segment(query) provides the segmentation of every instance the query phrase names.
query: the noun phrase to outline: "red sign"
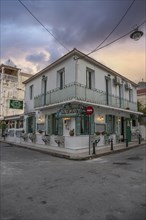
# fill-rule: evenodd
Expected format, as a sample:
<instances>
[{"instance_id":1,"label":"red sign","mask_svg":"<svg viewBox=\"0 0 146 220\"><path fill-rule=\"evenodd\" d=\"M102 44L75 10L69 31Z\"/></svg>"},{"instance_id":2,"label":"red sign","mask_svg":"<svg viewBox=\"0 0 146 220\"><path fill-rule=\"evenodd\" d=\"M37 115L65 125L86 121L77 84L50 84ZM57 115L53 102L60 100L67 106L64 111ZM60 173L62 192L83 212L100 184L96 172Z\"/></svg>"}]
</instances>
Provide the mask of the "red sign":
<instances>
[{"instance_id":1,"label":"red sign","mask_svg":"<svg viewBox=\"0 0 146 220\"><path fill-rule=\"evenodd\" d=\"M85 110L87 115L92 115L94 111L93 107L91 106L87 106Z\"/></svg>"}]
</instances>

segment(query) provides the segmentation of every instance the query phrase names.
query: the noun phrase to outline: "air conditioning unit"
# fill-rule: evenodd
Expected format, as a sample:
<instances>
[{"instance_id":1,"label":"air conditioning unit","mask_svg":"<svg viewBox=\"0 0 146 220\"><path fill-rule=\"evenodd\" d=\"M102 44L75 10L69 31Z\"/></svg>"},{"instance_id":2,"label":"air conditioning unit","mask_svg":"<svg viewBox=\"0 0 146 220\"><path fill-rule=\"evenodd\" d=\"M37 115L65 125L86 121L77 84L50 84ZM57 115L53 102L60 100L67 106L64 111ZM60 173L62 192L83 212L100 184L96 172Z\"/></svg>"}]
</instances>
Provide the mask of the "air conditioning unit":
<instances>
[{"instance_id":1,"label":"air conditioning unit","mask_svg":"<svg viewBox=\"0 0 146 220\"><path fill-rule=\"evenodd\" d=\"M128 82L126 82L125 85L125 89L130 90L131 89L132 91L132 85Z\"/></svg>"},{"instance_id":2,"label":"air conditioning unit","mask_svg":"<svg viewBox=\"0 0 146 220\"><path fill-rule=\"evenodd\" d=\"M115 76L115 79L114 77L113 81L115 85L119 85L122 84L122 79L119 77Z\"/></svg>"},{"instance_id":3,"label":"air conditioning unit","mask_svg":"<svg viewBox=\"0 0 146 220\"><path fill-rule=\"evenodd\" d=\"M132 86L129 82L129 89L132 90Z\"/></svg>"}]
</instances>

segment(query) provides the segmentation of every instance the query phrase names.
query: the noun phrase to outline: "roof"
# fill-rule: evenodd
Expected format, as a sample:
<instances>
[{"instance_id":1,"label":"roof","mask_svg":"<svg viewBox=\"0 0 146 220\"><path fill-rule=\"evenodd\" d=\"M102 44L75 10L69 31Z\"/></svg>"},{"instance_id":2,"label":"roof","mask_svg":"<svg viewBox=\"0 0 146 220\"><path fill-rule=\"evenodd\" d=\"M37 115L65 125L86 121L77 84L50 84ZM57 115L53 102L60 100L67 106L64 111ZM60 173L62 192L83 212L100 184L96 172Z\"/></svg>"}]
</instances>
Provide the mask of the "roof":
<instances>
[{"instance_id":1,"label":"roof","mask_svg":"<svg viewBox=\"0 0 146 220\"><path fill-rule=\"evenodd\" d=\"M137 93L138 95L145 94L146 94L146 88L141 88L143 89L137 89Z\"/></svg>"},{"instance_id":2,"label":"roof","mask_svg":"<svg viewBox=\"0 0 146 220\"><path fill-rule=\"evenodd\" d=\"M37 73L22 83L26 84L32 80L42 75L45 71L49 70L59 64L67 59L76 55L77 57L77 59L83 59L91 63L92 63L102 69L105 70L110 73L116 76L118 76L122 78L124 80L129 82L135 86L137 87L138 85L127 78L125 77L113 70L99 62L85 54L75 48L74 49L60 58Z\"/></svg>"}]
</instances>

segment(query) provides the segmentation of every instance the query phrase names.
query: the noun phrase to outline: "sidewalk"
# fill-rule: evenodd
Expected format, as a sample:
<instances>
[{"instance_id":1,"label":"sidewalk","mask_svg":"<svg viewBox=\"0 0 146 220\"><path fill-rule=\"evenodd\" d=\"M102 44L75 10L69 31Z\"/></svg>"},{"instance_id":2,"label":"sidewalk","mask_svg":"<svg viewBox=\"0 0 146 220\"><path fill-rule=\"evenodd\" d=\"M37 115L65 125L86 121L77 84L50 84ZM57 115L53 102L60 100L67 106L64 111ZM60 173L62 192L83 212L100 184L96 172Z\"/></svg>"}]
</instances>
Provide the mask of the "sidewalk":
<instances>
[{"instance_id":1,"label":"sidewalk","mask_svg":"<svg viewBox=\"0 0 146 220\"><path fill-rule=\"evenodd\" d=\"M89 149L86 148L86 149L75 150L58 147L54 147L46 145L39 145L31 143L18 143L2 140L4 139L0 139L0 142L6 143L12 145L33 150L48 154L54 156L68 159L75 160L84 160L91 159L105 155L115 153L121 152L127 150L144 145L146 146L146 141L142 141L140 145L138 142L138 141L129 142L128 145L128 147L126 147L126 143L124 142L114 145L113 146L113 150L111 150L111 146L110 145L102 146L97 146L95 149L95 154L93 154L93 149L91 146L90 151L90 156L89 153Z\"/></svg>"}]
</instances>

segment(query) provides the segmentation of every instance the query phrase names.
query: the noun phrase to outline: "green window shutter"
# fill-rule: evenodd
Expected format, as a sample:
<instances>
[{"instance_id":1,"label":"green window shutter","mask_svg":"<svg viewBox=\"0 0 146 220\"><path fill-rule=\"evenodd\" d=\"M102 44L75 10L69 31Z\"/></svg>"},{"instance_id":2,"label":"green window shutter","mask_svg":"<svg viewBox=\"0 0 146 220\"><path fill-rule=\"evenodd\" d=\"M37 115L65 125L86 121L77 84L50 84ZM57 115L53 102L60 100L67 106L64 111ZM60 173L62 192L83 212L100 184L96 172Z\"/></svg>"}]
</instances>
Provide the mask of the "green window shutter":
<instances>
[{"instance_id":1,"label":"green window shutter","mask_svg":"<svg viewBox=\"0 0 146 220\"><path fill-rule=\"evenodd\" d=\"M95 131L95 127L94 118L94 113L91 117L90 115L91 119L90 117L91 123L91 135L94 135Z\"/></svg>"},{"instance_id":2,"label":"green window shutter","mask_svg":"<svg viewBox=\"0 0 146 220\"><path fill-rule=\"evenodd\" d=\"M26 118L26 133L28 133L28 118Z\"/></svg>"},{"instance_id":3,"label":"green window shutter","mask_svg":"<svg viewBox=\"0 0 146 220\"><path fill-rule=\"evenodd\" d=\"M36 117L34 115L33 120L33 131L35 134L36 130Z\"/></svg>"},{"instance_id":4,"label":"green window shutter","mask_svg":"<svg viewBox=\"0 0 146 220\"><path fill-rule=\"evenodd\" d=\"M48 130L47 128L48 134L51 134L51 117L52 116L48 115Z\"/></svg>"},{"instance_id":5,"label":"green window shutter","mask_svg":"<svg viewBox=\"0 0 146 220\"><path fill-rule=\"evenodd\" d=\"M80 130L81 130L80 126L81 128L81 123L80 119L81 121L80 117L76 117L76 122L75 120L76 128L76 135L79 136L80 134Z\"/></svg>"},{"instance_id":6,"label":"green window shutter","mask_svg":"<svg viewBox=\"0 0 146 220\"><path fill-rule=\"evenodd\" d=\"M63 120L64 119L60 118L58 120L58 135L63 135Z\"/></svg>"},{"instance_id":7,"label":"green window shutter","mask_svg":"<svg viewBox=\"0 0 146 220\"><path fill-rule=\"evenodd\" d=\"M28 126L28 133L29 133L33 132L31 131L32 125L31 126L32 122L31 117L28 117L27 120L28 124L27 122Z\"/></svg>"}]
</instances>

